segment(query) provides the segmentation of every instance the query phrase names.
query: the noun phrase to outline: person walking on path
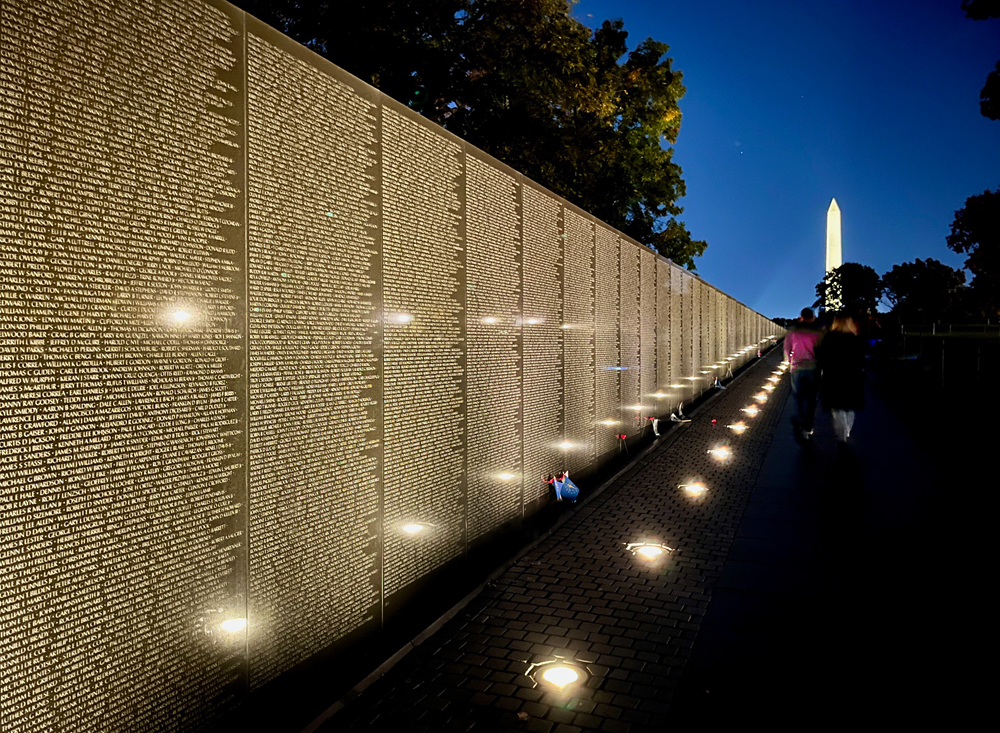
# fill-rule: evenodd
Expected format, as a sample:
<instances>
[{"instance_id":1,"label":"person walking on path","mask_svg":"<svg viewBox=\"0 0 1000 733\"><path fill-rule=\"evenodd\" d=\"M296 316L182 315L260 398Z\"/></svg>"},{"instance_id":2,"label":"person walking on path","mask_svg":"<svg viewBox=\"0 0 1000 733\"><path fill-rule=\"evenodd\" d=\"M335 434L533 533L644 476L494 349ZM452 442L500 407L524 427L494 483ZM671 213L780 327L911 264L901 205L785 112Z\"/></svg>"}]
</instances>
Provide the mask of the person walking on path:
<instances>
[{"instance_id":1,"label":"person walking on path","mask_svg":"<svg viewBox=\"0 0 1000 733\"><path fill-rule=\"evenodd\" d=\"M823 333L816 321L814 311L805 307L801 312L799 320L789 328L784 340L784 355L790 366L792 392L796 400L797 414L792 418L797 438L809 440L813 432L817 398L819 387L819 376L815 352Z\"/></svg>"},{"instance_id":2,"label":"person walking on path","mask_svg":"<svg viewBox=\"0 0 1000 733\"><path fill-rule=\"evenodd\" d=\"M864 408L864 347L855 321L850 316L837 316L817 349L817 355L821 373L821 392L823 407L831 412L834 431L838 441L844 443L849 439L856 412Z\"/></svg>"}]
</instances>

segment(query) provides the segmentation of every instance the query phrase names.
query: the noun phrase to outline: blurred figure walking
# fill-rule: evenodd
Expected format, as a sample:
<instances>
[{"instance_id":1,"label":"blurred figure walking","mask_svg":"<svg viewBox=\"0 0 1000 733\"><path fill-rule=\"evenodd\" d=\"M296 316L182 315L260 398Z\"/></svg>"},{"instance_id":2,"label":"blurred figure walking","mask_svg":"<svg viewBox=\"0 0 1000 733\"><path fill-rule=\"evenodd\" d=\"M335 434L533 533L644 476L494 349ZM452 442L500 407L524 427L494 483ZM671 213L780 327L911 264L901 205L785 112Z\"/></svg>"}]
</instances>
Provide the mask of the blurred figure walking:
<instances>
[{"instance_id":1,"label":"blurred figure walking","mask_svg":"<svg viewBox=\"0 0 1000 733\"><path fill-rule=\"evenodd\" d=\"M823 339L817 350L818 360L821 371L821 394L824 408L831 411L834 431L839 443L846 443L854 424L855 412L864 409L864 345L858 334L858 326L852 317L839 315L833 319L830 330Z\"/></svg>"},{"instance_id":2,"label":"blurred figure walking","mask_svg":"<svg viewBox=\"0 0 1000 733\"><path fill-rule=\"evenodd\" d=\"M808 441L811 437L813 432L817 398L819 387L819 375L816 358L816 348L824 333L817 323L814 312L804 307L797 322L790 327L784 339L784 355L790 366L792 392L796 399L797 413L792 419L796 434L796 438Z\"/></svg>"}]
</instances>

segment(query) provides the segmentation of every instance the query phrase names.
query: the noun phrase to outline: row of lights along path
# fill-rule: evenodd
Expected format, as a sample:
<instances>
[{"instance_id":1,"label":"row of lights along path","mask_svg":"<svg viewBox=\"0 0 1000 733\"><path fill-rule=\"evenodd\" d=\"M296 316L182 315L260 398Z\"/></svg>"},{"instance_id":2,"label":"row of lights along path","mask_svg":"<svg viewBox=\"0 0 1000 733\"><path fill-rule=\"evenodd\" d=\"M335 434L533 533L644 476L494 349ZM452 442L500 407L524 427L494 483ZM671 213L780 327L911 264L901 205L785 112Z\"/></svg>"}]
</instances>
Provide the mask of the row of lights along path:
<instances>
[{"instance_id":1,"label":"row of lights along path","mask_svg":"<svg viewBox=\"0 0 1000 733\"><path fill-rule=\"evenodd\" d=\"M610 487L513 566L460 613L342 711L319 728L324 733L349 730L389 729L411 731L496 730L553 732L646 730L667 723L670 701L721 572L781 410L769 407L783 402L788 390L779 348L774 349L745 372L671 439L646 455Z\"/></svg>"}]
</instances>

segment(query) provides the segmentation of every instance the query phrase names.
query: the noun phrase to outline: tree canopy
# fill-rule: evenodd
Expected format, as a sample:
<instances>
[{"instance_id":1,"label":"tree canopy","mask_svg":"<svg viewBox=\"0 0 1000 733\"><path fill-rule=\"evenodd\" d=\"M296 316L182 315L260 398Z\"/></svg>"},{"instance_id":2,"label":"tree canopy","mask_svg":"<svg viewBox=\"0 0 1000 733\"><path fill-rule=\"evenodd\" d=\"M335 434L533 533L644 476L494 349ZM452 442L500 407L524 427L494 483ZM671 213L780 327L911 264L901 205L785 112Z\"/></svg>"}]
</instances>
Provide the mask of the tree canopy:
<instances>
[{"instance_id":1,"label":"tree canopy","mask_svg":"<svg viewBox=\"0 0 1000 733\"><path fill-rule=\"evenodd\" d=\"M874 314L882 294L882 282L876 271L870 267L856 263L848 262L826 273L822 281L816 285L817 300L814 305L818 307L822 306L832 310L839 310L856 315L869 313Z\"/></svg>"},{"instance_id":2,"label":"tree canopy","mask_svg":"<svg viewBox=\"0 0 1000 733\"><path fill-rule=\"evenodd\" d=\"M918 258L914 261L895 265L882 278L884 296L891 304L894 312L902 319L914 321L936 321L948 316L955 315L960 308L965 280L965 273L931 258L924 260Z\"/></svg>"},{"instance_id":3,"label":"tree canopy","mask_svg":"<svg viewBox=\"0 0 1000 733\"><path fill-rule=\"evenodd\" d=\"M989 119L1000 120L1000 62L997 62L995 70L989 73L985 84L981 91L980 98L980 106L981 114ZM1000 0L962 0L961 6L968 17L974 20L986 20L1000 17Z\"/></svg>"},{"instance_id":4,"label":"tree canopy","mask_svg":"<svg viewBox=\"0 0 1000 733\"><path fill-rule=\"evenodd\" d=\"M987 190L980 194L968 197L963 208L955 212L955 217L946 240L949 248L956 252L968 254L964 265L973 275L972 287L983 297L987 308L996 311L1000 306L1000 188L994 191Z\"/></svg>"},{"instance_id":5,"label":"tree canopy","mask_svg":"<svg viewBox=\"0 0 1000 733\"><path fill-rule=\"evenodd\" d=\"M245 10L278 28L350 72L610 224L692 270L707 244L693 239L679 216L685 185L669 145L676 142L681 119L678 102L685 92L679 71L672 69L666 44L647 38L629 52L623 21L606 21L594 32L571 17L569 0L356 0L349 3L294 0L236 0Z\"/></svg>"}]
</instances>

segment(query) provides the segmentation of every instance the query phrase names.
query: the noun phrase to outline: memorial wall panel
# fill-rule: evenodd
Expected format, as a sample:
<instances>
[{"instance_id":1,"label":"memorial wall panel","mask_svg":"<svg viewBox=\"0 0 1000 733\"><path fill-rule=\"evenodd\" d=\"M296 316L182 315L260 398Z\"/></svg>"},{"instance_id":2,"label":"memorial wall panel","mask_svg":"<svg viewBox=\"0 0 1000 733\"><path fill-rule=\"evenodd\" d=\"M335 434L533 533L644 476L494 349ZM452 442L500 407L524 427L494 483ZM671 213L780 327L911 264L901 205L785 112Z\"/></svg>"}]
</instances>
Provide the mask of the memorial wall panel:
<instances>
[{"instance_id":1,"label":"memorial wall panel","mask_svg":"<svg viewBox=\"0 0 1000 733\"><path fill-rule=\"evenodd\" d=\"M469 541L473 541L522 514L522 488L521 289L521 232L518 182L513 176L470 154L466 155L467 377L467 469Z\"/></svg>"},{"instance_id":2,"label":"memorial wall panel","mask_svg":"<svg viewBox=\"0 0 1000 733\"><path fill-rule=\"evenodd\" d=\"M620 313L618 330L620 347L620 371L621 432L630 436L637 435L644 422L640 392L640 271L640 249L628 240L620 239Z\"/></svg>"},{"instance_id":3,"label":"memorial wall panel","mask_svg":"<svg viewBox=\"0 0 1000 733\"><path fill-rule=\"evenodd\" d=\"M685 322L686 338L689 363L689 370L692 398L700 393L703 380L701 373L701 333L697 330L701 327L700 316L700 282L694 276L689 276L686 283L685 296L686 317Z\"/></svg>"},{"instance_id":4,"label":"memorial wall panel","mask_svg":"<svg viewBox=\"0 0 1000 733\"><path fill-rule=\"evenodd\" d=\"M280 46L297 47L273 32L273 44L251 32L248 38L249 217L248 221L250 368L250 669L252 686L260 685L365 624L381 621L381 560L379 551L380 438L379 289L377 220L378 106L335 78Z\"/></svg>"},{"instance_id":5,"label":"memorial wall panel","mask_svg":"<svg viewBox=\"0 0 1000 733\"><path fill-rule=\"evenodd\" d=\"M672 393L676 394L678 402L686 401L688 397L688 390L690 383L686 378L689 374L687 367L687 346L685 338L684 323L686 312L684 306L683 290L686 278L678 267L671 265L670 283L671 295L671 351L672 373Z\"/></svg>"},{"instance_id":6,"label":"memorial wall panel","mask_svg":"<svg viewBox=\"0 0 1000 733\"><path fill-rule=\"evenodd\" d=\"M463 305L465 284L464 209L464 156L460 144L409 113L383 103L381 180L382 202L384 350L383 359L383 590L386 597L464 553L466 545L465 406L465 311Z\"/></svg>"},{"instance_id":7,"label":"memorial wall panel","mask_svg":"<svg viewBox=\"0 0 1000 733\"><path fill-rule=\"evenodd\" d=\"M245 689L245 366L242 34L240 14L212 4L6 0L0 6L0 494L0 633L1 725L5 733L47 731L194 729L235 704Z\"/></svg>"},{"instance_id":8,"label":"memorial wall panel","mask_svg":"<svg viewBox=\"0 0 1000 733\"><path fill-rule=\"evenodd\" d=\"M542 506L552 496L543 475L601 468L596 458L616 454L618 433L638 434L647 414L665 415L709 384L699 371L719 355L754 345L771 332L772 324L673 265L221 0L3 0L0 9L0 546L1 727L5 733L146 730L193 731L224 724L249 693L318 653L343 654L348 642L374 640L427 577L468 552L470 543Z\"/></svg>"},{"instance_id":9,"label":"memorial wall panel","mask_svg":"<svg viewBox=\"0 0 1000 733\"><path fill-rule=\"evenodd\" d=\"M564 391L563 376L564 367L563 316L563 231L560 201L550 194L524 182L522 186L523 298L523 490L526 510L548 497L550 488L543 478L564 468L563 452L559 445L564 441L563 406ZM586 375L591 386L593 376Z\"/></svg>"},{"instance_id":10,"label":"memorial wall panel","mask_svg":"<svg viewBox=\"0 0 1000 733\"><path fill-rule=\"evenodd\" d=\"M620 387L621 367L619 345L620 316L619 301L620 294L619 239L614 231L599 224L595 227L595 353L596 368L595 401L597 419L595 449L598 457L617 448L618 442L617 435L622 426Z\"/></svg>"},{"instance_id":11,"label":"memorial wall panel","mask_svg":"<svg viewBox=\"0 0 1000 733\"><path fill-rule=\"evenodd\" d=\"M595 429L597 421L595 391L596 378L594 322L595 316L595 271L594 226L589 220L566 207L564 211L564 269L563 288L564 310L564 372L565 468L579 470L591 466L595 459Z\"/></svg>"},{"instance_id":12,"label":"memorial wall panel","mask_svg":"<svg viewBox=\"0 0 1000 733\"><path fill-rule=\"evenodd\" d=\"M638 312L640 317L640 338L639 403L644 406L640 415L641 421L639 428L640 432L646 428L647 417L660 414L662 399L653 395L659 394L657 383L657 315L658 311L657 290L657 258L647 247L640 248L640 295Z\"/></svg>"},{"instance_id":13,"label":"memorial wall panel","mask_svg":"<svg viewBox=\"0 0 1000 733\"><path fill-rule=\"evenodd\" d=\"M657 400L654 414L660 416L668 414L674 409L679 401L679 391L674 387L676 363L675 358L675 345L672 320L674 304L670 286L673 266L661 259L656 258L656 285L657 291L656 300L657 304L656 315L656 374L657 392L665 396Z\"/></svg>"}]
</instances>

